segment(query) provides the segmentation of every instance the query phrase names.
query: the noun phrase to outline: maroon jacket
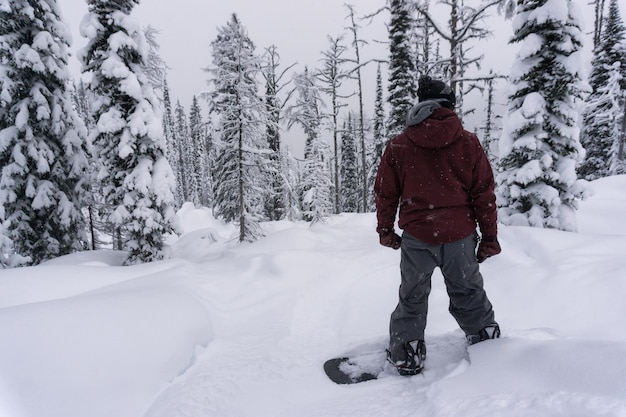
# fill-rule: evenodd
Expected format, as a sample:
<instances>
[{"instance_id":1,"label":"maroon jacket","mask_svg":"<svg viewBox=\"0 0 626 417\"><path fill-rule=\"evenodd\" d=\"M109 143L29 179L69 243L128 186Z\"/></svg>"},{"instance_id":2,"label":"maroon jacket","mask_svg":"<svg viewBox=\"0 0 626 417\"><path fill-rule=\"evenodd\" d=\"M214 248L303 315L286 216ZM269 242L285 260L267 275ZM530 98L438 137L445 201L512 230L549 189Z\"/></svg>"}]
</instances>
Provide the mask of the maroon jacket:
<instances>
[{"instance_id":1,"label":"maroon jacket","mask_svg":"<svg viewBox=\"0 0 626 417\"><path fill-rule=\"evenodd\" d=\"M472 234L478 225L483 236L497 237L497 220L493 173L486 155L477 137L463 129L461 121L452 110L441 107L434 110L431 116L417 125L407 127L403 132L388 143L379 166L375 186L378 232L383 228L393 229L396 214L399 204L399 226L415 238L431 244L440 244L460 240Z\"/></svg>"}]
</instances>

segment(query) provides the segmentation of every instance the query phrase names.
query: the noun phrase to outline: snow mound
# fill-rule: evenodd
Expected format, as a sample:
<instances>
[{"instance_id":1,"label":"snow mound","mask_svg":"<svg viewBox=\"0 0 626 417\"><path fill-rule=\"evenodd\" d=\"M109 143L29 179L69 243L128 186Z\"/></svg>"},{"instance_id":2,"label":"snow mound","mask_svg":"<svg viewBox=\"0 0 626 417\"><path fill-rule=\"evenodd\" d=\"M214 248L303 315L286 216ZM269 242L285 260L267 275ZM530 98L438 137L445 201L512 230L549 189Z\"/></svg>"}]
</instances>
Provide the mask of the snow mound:
<instances>
[{"instance_id":1,"label":"snow mound","mask_svg":"<svg viewBox=\"0 0 626 417\"><path fill-rule=\"evenodd\" d=\"M211 326L206 310L196 297L181 288L169 287L161 282L154 286L146 279L130 288L113 286L102 290L65 299L35 303L0 309L0 325L4 341L0 346L1 391L0 414L14 417L49 416L140 417L156 395L193 363L197 347L206 346L213 337Z\"/></svg>"}]
</instances>

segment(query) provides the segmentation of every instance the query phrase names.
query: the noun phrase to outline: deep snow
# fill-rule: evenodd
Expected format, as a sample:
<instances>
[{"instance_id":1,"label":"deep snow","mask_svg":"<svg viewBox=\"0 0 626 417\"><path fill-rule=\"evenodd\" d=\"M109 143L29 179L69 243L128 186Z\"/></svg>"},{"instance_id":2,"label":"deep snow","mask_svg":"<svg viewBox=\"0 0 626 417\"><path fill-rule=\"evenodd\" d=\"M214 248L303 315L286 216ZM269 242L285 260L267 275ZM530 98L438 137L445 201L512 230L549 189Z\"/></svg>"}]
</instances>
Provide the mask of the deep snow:
<instances>
[{"instance_id":1,"label":"deep snow","mask_svg":"<svg viewBox=\"0 0 626 417\"><path fill-rule=\"evenodd\" d=\"M424 374L409 378L387 375L378 380L352 386L334 385L321 371L324 360L345 352L382 349L385 344L388 319L397 299L399 252L378 246L374 214L335 215L324 224L277 222L266 225L267 237L253 244L235 244L236 229L212 218L209 211L186 206L178 213L185 235L171 240L172 260L122 268L123 254L111 251L86 252L60 258L36 267L0 271L0 417L151 417L410 416L568 416L626 416L626 269L623 262L626 243L626 175L593 182L594 195L580 205L578 233L520 227L500 227L502 254L483 263L482 271L504 338L466 348L463 336L447 312L448 303L440 274L434 274L427 334L428 359Z\"/></svg>"}]
</instances>

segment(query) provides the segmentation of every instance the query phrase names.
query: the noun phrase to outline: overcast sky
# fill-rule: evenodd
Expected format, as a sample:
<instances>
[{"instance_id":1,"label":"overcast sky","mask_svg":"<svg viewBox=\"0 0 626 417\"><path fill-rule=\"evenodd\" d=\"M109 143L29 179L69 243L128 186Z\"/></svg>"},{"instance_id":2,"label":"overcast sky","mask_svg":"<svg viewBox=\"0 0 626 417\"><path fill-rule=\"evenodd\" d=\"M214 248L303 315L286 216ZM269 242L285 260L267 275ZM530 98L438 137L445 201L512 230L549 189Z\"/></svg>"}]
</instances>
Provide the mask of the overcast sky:
<instances>
[{"instance_id":1,"label":"overcast sky","mask_svg":"<svg viewBox=\"0 0 626 417\"><path fill-rule=\"evenodd\" d=\"M144 0L133 10L133 17L144 27L149 25L159 30L158 41L161 47L161 54L170 68L168 80L172 97L188 107L192 97L206 90L208 74L202 70L211 65L210 44L217 36L217 27L225 25L235 11L256 46L259 53L272 44L276 45L284 66L297 62L299 71L306 65L316 67L322 51L328 49L327 35L336 36L345 33L344 28L350 23L346 18L348 11L343 0L224 0L220 1L192 0ZM508 44L511 22L497 15L489 20L496 32L492 38L480 43L481 52L485 54L483 70L486 74L492 68L507 74L516 48ZM388 59L388 53L385 45L374 42L387 40L386 25L388 21L388 13L383 13L370 24L362 20L361 37L371 43L362 48L362 60L377 58ZM80 22L87 12L86 2L82 0L57 0L66 22L73 32L73 50L84 47L87 41L79 35ZM375 66L371 65L363 75L366 94L366 111L372 114L375 85ZM372 13L385 5L385 0L353 0L356 12L361 16ZM585 31L590 32L593 27L593 10L588 6L589 0L576 0L584 9ZM75 53L71 60L72 72L78 77L80 73ZM618 0L623 14L626 9L626 0Z\"/></svg>"},{"instance_id":2,"label":"overcast sky","mask_svg":"<svg viewBox=\"0 0 626 417\"><path fill-rule=\"evenodd\" d=\"M207 75L202 69L211 65L210 44L217 35L217 27L224 26L235 11L259 51L275 43L283 64L288 65L292 63L315 66L320 54L328 45L327 35L338 36L348 22L345 18L348 12L342 0L231 0L225 1L173 0L144 0L133 10L133 15L143 27L150 25L160 31L158 41L161 47L161 54L171 68L168 79L173 96L185 103L191 102L191 97L207 87ZM58 0L65 19L73 32L74 50L86 45L86 39L79 35L79 25L88 8L83 0ZM359 0L355 9L358 14L372 13L384 4L384 0ZM385 19L382 14L371 26L363 28L363 38L368 37L378 32L384 42L386 34L384 29ZM387 54L382 44L363 48L372 54L375 49L379 54ZM73 72L78 74L78 64L73 62Z\"/></svg>"}]
</instances>

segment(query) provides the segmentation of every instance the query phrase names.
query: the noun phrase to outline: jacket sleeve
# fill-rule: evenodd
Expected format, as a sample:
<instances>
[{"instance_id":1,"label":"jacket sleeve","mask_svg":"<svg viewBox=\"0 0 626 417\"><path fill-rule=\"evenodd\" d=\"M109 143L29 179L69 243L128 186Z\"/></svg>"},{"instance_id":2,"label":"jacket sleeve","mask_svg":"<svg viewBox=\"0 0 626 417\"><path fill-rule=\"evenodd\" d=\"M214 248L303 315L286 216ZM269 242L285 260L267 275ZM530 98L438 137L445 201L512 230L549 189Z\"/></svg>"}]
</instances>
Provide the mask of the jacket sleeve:
<instances>
[{"instance_id":1,"label":"jacket sleeve","mask_svg":"<svg viewBox=\"0 0 626 417\"><path fill-rule=\"evenodd\" d=\"M472 135L476 145L476 162L473 174L473 183L470 192L470 197L473 211L480 230L483 236L493 237L497 237L497 210L495 192L495 183L492 168L485 152L476 136Z\"/></svg>"},{"instance_id":2,"label":"jacket sleeve","mask_svg":"<svg viewBox=\"0 0 626 417\"><path fill-rule=\"evenodd\" d=\"M374 186L375 200L378 226L376 231L380 233L382 229L393 230L397 211L401 194L401 186L399 177L397 161L393 154L392 142L388 142L380 162L377 173Z\"/></svg>"}]
</instances>

